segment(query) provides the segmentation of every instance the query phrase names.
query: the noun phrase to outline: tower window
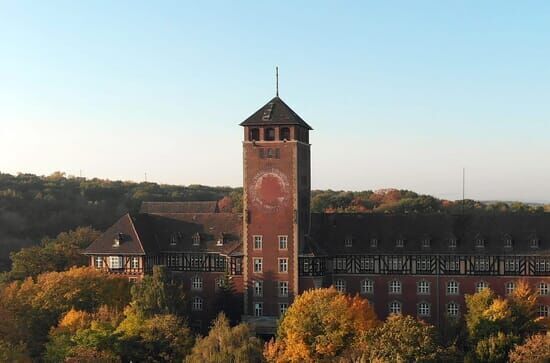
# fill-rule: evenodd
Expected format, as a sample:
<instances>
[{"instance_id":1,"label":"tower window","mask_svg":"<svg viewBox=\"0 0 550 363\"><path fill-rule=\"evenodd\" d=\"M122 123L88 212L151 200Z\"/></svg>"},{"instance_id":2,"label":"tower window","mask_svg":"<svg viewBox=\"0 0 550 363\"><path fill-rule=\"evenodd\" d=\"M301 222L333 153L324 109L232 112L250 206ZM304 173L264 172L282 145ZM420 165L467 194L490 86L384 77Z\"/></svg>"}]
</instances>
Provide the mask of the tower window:
<instances>
[{"instance_id":1,"label":"tower window","mask_svg":"<svg viewBox=\"0 0 550 363\"><path fill-rule=\"evenodd\" d=\"M260 317L258 316L263 316L263 303L259 302L258 302L254 304L254 316Z\"/></svg>"},{"instance_id":2,"label":"tower window","mask_svg":"<svg viewBox=\"0 0 550 363\"><path fill-rule=\"evenodd\" d=\"M286 250L288 247L288 236L286 235L280 235L282 236L278 236L279 242L279 249L282 250Z\"/></svg>"},{"instance_id":3,"label":"tower window","mask_svg":"<svg viewBox=\"0 0 550 363\"><path fill-rule=\"evenodd\" d=\"M280 258L278 259L279 263L279 272L282 273L287 273L288 271L288 258Z\"/></svg>"},{"instance_id":4,"label":"tower window","mask_svg":"<svg viewBox=\"0 0 550 363\"><path fill-rule=\"evenodd\" d=\"M266 128L264 132L265 132L264 139L266 141L274 141L275 139L275 129L273 128Z\"/></svg>"},{"instance_id":5,"label":"tower window","mask_svg":"<svg viewBox=\"0 0 550 363\"><path fill-rule=\"evenodd\" d=\"M263 237L260 235L256 235L252 238L254 239L254 244L253 249L256 250L260 250L262 249L263 241Z\"/></svg>"},{"instance_id":6,"label":"tower window","mask_svg":"<svg viewBox=\"0 0 550 363\"><path fill-rule=\"evenodd\" d=\"M263 259L261 258L254 258L253 261L253 269L255 273L261 273L263 269L262 267L263 263Z\"/></svg>"},{"instance_id":7,"label":"tower window","mask_svg":"<svg viewBox=\"0 0 550 363\"><path fill-rule=\"evenodd\" d=\"M260 281L258 280L253 282L254 290L254 296L260 297L263 296L263 281Z\"/></svg>"},{"instance_id":8,"label":"tower window","mask_svg":"<svg viewBox=\"0 0 550 363\"><path fill-rule=\"evenodd\" d=\"M253 128L249 130L249 141L258 141L260 137L259 136L259 129L257 128Z\"/></svg>"},{"instance_id":9,"label":"tower window","mask_svg":"<svg viewBox=\"0 0 550 363\"><path fill-rule=\"evenodd\" d=\"M290 129L288 127L284 127L280 129L280 140L290 140Z\"/></svg>"},{"instance_id":10,"label":"tower window","mask_svg":"<svg viewBox=\"0 0 550 363\"><path fill-rule=\"evenodd\" d=\"M278 284L278 296L281 297L288 297L288 281L279 281Z\"/></svg>"}]
</instances>

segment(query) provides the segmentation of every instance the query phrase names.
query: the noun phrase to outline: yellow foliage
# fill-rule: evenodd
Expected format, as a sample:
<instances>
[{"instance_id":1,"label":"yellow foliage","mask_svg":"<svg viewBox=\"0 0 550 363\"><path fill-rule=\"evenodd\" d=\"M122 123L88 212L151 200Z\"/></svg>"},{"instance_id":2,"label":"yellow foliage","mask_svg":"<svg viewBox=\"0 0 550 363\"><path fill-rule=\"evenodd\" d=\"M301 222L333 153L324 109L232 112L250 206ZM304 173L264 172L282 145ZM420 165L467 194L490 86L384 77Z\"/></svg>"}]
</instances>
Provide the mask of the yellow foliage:
<instances>
[{"instance_id":1,"label":"yellow foliage","mask_svg":"<svg viewBox=\"0 0 550 363\"><path fill-rule=\"evenodd\" d=\"M508 301L500 298L494 299L489 308L482 312L482 316L488 320L493 321L498 321L512 318L511 317L511 313Z\"/></svg>"},{"instance_id":2,"label":"yellow foliage","mask_svg":"<svg viewBox=\"0 0 550 363\"><path fill-rule=\"evenodd\" d=\"M93 317L91 313L76 310L73 308L64 315L61 319L56 330L69 332L74 334L80 329L89 327L92 321Z\"/></svg>"}]
</instances>

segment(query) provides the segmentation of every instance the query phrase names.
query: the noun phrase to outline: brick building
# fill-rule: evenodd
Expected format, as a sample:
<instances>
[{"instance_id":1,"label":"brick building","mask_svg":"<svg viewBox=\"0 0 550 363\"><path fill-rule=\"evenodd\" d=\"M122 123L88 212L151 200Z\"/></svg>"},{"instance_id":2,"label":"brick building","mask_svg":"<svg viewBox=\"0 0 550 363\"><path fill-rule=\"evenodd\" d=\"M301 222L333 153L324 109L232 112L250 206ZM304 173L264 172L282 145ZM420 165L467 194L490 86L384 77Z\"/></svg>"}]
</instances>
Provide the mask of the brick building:
<instances>
[{"instance_id":1,"label":"brick building","mask_svg":"<svg viewBox=\"0 0 550 363\"><path fill-rule=\"evenodd\" d=\"M215 202L145 202L137 215L124 215L84 251L93 266L136 279L151 271L153 265L166 265L175 278L182 279L189 291L192 323L205 324L216 289L228 273L238 294L242 295L243 320L250 321L258 333L273 333L278 318L287 308L295 295L307 289L333 285L342 292L358 293L368 298L381 319L391 313L404 313L420 317L440 327L450 318L459 317L464 310L464 295L489 286L501 296L510 293L521 279L527 280L539 293L539 314L548 317L550 306L550 214L452 215L311 214L310 209L310 126L279 98L275 97L241 124L244 130L243 153L243 213L222 213Z\"/></svg>"}]
</instances>

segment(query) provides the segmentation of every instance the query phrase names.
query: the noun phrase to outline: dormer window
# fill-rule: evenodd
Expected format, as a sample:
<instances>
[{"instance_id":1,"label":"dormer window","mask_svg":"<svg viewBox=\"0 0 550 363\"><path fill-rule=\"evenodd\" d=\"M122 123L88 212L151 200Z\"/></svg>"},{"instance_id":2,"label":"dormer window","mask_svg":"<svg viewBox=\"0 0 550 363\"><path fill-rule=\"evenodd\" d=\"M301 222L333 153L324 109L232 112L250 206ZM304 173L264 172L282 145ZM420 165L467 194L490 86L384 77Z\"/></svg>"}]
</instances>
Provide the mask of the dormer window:
<instances>
[{"instance_id":1,"label":"dormer window","mask_svg":"<svg viewBox=\"0 0 550 363\"><path fill-rule=\"evenodd\" d=\"M448 243L449 249L455 249L457 246L457 239L455 237L451 237L450 239L449 237Z\"/></svg>"},{"instance_id":2,"label":"dormer window","mask_svg":"<svg viewBox=\"0 0 550 363\"><path fill-rule=\"evenodd\" d=\"M479 235L478 234L475 238L475 247L478 248L484 248L485 246L485 241L483 237Z\"/></svg>"},{"instance_id":3,"label":"dormer window","mask_svg":"<svg viewBox=\"0 0 550 363\"><path fill-rule=\"evenodd\" d=\"M539 247L539 239L537 237L533 237L531 238L529 243L531 248L535 249Z\"/></svg>"},{"instance_id":4,"label":"dormer window","mask_svg":"<svg viewBox=\"0 0 550 363\"><path fill-rule=\"evenodd\" d=\"M370 243L370 247L373 248L377 248L378 243L378 239L376 238L371 238Z\"/></svg>"},{"instance_id":5,"label":"dormer window","mask_svg":"<svg viewBox=\"0 0 550 363\"><path fill-rule=\"evenodd\" d=\"M429 237L426 237L422 239L421 244L422 248L430 248L431 242L431 241Z\"/></svg>"},{"instance_id":6,"label":"dormer window","mask_svg":"<svg viewBox=\"0 0 550 363\"><path fill-rule=\"evenodd\" d=\"M352 247L353 243L353 239L351 237L347 237L345 240L345 247Z\"/></svg>"},{"instance_id":7,"label":"dormer window","mask_svg":"<svg viewBox=\"0 0 550 363\"><path fill-rule=\"evenodd\" d=\"M114 238L113 245L113 247L119 247L123 240L124 235L121 233L117 233Z\"/></svg>"},{"instance_id":8,"label":"dormer window","mask_svg":"<svg viewBox=\"0 0 550 363\"><path fill-rule=\"evenodd\" d=\"M175 246L177 243L177 236L174 234L172 234L170 238L170 244L171 246Z\"/></svg>"},{"instance_id":9,"label":"dormer window","mask_svg":"<svg viewBox=\"0 0 550 363\"><path fill-rule=\"evenodd\" d=\"M197 233L199 232L195 233L192 237L193 246L198 246L200 245L201 237L199 233Z\"/></svg>"},{"instance_id":10,"label":"dormer window","mask_svg":"<svg viewBox=\"0 0 550 363\"><path fill-rule=\"evenodd\" d=\"M513 245L513 241L511 236L509 235L505 235L503 240L504 246L504 248L511 249Z\"/></svg>"},{"instance_id":11,"label":"dormer window","mask_svg":"<svg viewBox=\"0 0 550 363\"><path fill-rule=\"evenodd\" d=\"M221 233L218 240L217 241L216 245L218 246L222 246L226 243L227 239L227 235L225 233Z\"/></svg>"},{"instance_id":12,"label":"dormer window","mask_svg":"<svg viewBox=\"0 0 550 363\"><path fill-rule=\"evenodd\" d=\"M403 238L398 238L396 241L396 247L401 248L403 248L405 242Z\"/></svg>"}]
</instances>

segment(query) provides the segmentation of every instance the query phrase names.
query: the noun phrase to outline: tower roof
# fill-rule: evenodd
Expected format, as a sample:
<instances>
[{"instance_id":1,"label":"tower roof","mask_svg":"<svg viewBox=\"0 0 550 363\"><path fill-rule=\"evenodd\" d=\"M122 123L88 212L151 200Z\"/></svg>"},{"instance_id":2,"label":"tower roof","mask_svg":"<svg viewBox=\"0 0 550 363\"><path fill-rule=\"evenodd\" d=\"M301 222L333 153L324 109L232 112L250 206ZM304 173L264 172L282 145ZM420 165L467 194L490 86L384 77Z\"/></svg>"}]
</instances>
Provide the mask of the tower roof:
<instances>
[{"instance_id":1,"label":"tower roof","mask_svg":"<svg viewBox=\"0 0 550 363\"><path fill-rule=\"evenodd\" d=\"M312 128L297 114L280 98L276 96L239 125L244 126L254 126L277 125L297 125L312 130Z\"/></svg>"}]
</instances>

